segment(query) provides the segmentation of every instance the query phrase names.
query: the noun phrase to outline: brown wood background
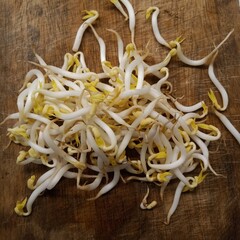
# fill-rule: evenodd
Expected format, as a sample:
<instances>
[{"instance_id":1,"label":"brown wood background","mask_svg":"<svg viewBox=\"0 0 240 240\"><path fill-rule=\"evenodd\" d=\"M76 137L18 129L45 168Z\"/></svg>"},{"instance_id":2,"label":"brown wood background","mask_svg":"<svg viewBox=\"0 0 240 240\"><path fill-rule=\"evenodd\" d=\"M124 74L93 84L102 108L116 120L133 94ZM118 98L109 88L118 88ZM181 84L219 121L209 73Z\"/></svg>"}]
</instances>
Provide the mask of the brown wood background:
<instances>
[{"instance_id":1,"label":"brown wood background","mask_svg":"<svg viewBox=\"0 0 240 240\"><path fill-rule=\"evenodd\" d=\"M75 181L64 179L52 191L48 191L35 202L32 215L25 218L16 216L13 212L16 200L21 199L30 193L26 186L26 180L34 173L40 174L44 172L44 167L31 165L23 167L15 165L15 161L20 147L12 144L7 150L3 151L7 143L5 135L10 122L1 127L0 177L0 239L81 239L85 240L100 239L234 239L240 239L240 154L239 145L213 115L208 119L222 130L221 140L210 145L210 162L217 172L224 174L226 178L216 177L210 173L204 182L194 192L183 194L178 208L171 220L171 224L167 226L163 224L177 184L173 182L166 190L164 202L159 201L159 190L157 186L150 185L151 194L150 198L158 200L158 206L151 211L143 211L138 207L146 191L146 183L132 182L128 184L121 183L108 194L95 201L85 201L96 194L82 192L76 189ZM47 63L58 66L62 65L64 53L71 51L77 29L82 22L82 9L97 9L101 15L95 25L96 29L106 42L108 59L116 63L116 43L114 35L106 31L106 28L114 28L124 37L125 44L131 41L127 23L108 1L93 0L89 1L37 0L2 0L0 6L0 81L1 85L0 104L0 121L9 114L16 111L16 97L25 75L33 66L27 63L28 60L35 60L34 51L43 57ZM218 44L232 28L236 30L220 50L216 63L216 74L229 93L230 102L226 114L240 131L239 97L240 91L240 29L239 6L237 0L159 0L143 1L131 0L137 13L136 43L141 50L150 39L149 48L152 54L150 61L154 62L162 60L166 52L154 39L149 22L145 22L145 10L150 6L155 5L160 7L161 13L159 18L160 28L164 37L169 41L182 34L186 39L182 46L187 56L194 58L202 57L213 49L214 44ZM174 87L176 96L184 96L183 103L190 104L203 99L209 104L207 92L210 87L216 90L208 78L206 67L192 68L180 63L175 59L170 66L170 79ZM84 36L82 49L86 56L86 61L92 70L100 70L99 49L91 30Z\"/></svg>"}]
</instances>

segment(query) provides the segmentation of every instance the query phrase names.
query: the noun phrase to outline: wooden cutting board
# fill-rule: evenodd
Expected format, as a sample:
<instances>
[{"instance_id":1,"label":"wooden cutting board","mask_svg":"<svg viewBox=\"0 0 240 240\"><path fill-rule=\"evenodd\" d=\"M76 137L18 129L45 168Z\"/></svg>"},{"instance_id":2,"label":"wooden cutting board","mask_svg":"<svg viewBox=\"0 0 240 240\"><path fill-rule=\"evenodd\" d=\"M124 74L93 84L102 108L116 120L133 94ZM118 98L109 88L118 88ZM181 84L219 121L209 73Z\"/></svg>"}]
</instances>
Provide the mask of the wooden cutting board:
<instances>
[{"instance_id":1,"label":"wooden cutting board","mask_svg":"<svg viewBox=\"0 0 240 240\"><path fill-rule=\"evenodd\" d=\"M146 192L147 184L138 182L120 183L114 190L95 201L86 201L95 194L77 190L75 181L64 179L51 191L46 192L35 202L32 214L26 218L17 216L13 211L16 201L30 194L25 181L33 174L39 175L45 171L44 167L31 165L22 167L15 164L20 147L13 144L5 150L7 143L6 130L13 122L1 126L0 181L1 188L0 201L0 239L97 239L226 239L240 239L240 150L237 142L217 119L211 115L208 119L222 131L221 140L210 144L210 161L214 170L226 177L216 177L210 171L205 181L194 191L183 194L178 209L172 217L170 225L166 226L163 222L172 201L177 182L170 184L166 191L163 203L159 197L159 186L148 184L150 188L150 198L158 201L157 207L149 211L144 211L139 208L139 204ZM130 40L128 24L109 1L87 0L80 1L46 0L24 1L3 0L0 6L0 50L1 58L0 70L1 74L0 115L1 121L10 113L17 111L16 102L17 96L25 75L33 66L26 62L35 60L34 51L43 57L47 63L61 67L64 54L71 51L76 32L81 23L82 9L94 9L99 11L100 17L95 26L98 33L106 41L108 59L117 64L116 52L117 46L114 35L105 29L110 28L117 30L123 38L126 45ZM136 12L137 25L136 32L136 43L139 49L144 49L149 40L150 62L161 62L167 51L157 43L153 36L150 23L145 21L145 11L148 7L156 5L160 8L159 25L163 36L169 41L181 35L186 39L182 45L185 54L194 59L201 58L210 52L226 35L232 28L236 30L220 50L216 62L215 72L229 94L229 106L225 113L236 127L240 131L239 97L240 91L240 31L239 4L237 0L220 1L205 0L158 0L144 1L131 0ZM209 88L216 89L207 77L207 67L192 68L181 64L175 57L170 67L170 80L175 90L174 94L179 97L184 96L182 103L190 105L203 99L210 105L207 95ZM89 69L100 70L99 47L91 31L87 31L83 41L82 50L85 54Z\"/></svg>"}]
</instances>

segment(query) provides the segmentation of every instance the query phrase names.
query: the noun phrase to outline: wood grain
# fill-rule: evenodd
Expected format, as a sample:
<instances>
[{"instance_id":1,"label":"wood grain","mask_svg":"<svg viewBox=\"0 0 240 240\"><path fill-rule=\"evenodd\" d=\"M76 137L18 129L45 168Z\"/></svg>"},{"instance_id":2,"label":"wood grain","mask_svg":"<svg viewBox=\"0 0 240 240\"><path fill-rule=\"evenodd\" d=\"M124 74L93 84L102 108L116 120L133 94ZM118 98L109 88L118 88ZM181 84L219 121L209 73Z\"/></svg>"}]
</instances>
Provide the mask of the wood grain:
<instances>
[{"instance_id":1,"label":"wood grain","mask_svg":"<svg viewBox=\"0 0 240 240\"><path fill-rule=\"evenodd\" d=\"M15 162L20 146L12 145L4 151L6 144L6 130L13 122L1 126L0 179L1 190L0 199L0 239L81 239L85 240L100 239L218 239L240 239L240 152L239 145L213 115L208 119L222 130L221 140L210 145L210 160L214 169L227 178L217 177L210 173L204 182L197 190L190 193L183 194L179 207L173 217L170 225L166 226L162 223L170 206L176 185L175 182L167 188L164 201L159 201L159 188L150 184L151 199L158 199L158 206L151 211L140 211L139 204L148 186L144 183L134 182L126 184L122 183L108 194L95 201L85 201L91 197L95 194L78 191L74 180L63 180L51 191L45 192L35 203L32 215L25 218L16 216L13 211L16 201L30 194L25 182L33 173L42 174L46 168L32 165L23 167L17 166ZM26 62L34 59L34 51L44 58L47 63L61 66L64 54L70 51L78 28L82 21L81 11L85 9L97 9L101 16L95 25L96 29L106 42L109 60L116 63L116 42L114 36L105 28L113 28L123 36L125 44L130 41L128 25L108 1L86 0L81 1L45 0L25 0L21 1L3 0L0 6L0 69L1 75L0 120L16 110L16 99L25 75L32 66ZM141 50L150 39L149 49L153 56L148 61L155 62L162 60L166 52L154 39L149 22L145 21L144 12L147 7L155 5L160 7L159 23L163 36L169 41L181 35L187 38L182 45L185 53L192 58L202 57L211 51L214 45L219 43L231 29L235 29L233 34L220 50L216 63L216 74L229 93L230 103L225 113L236 127L240 131L239 97L240 91L240 29L239 6L237 0L177 0L158 0L144 1L131 0L137 13L136 43ZM175 60L170 64L170 80L173 84L176 96L184 96L183 103L190 104L203 99L209 104L207 92L210 87L216 90L208 78L206 67L190 68ZM99 49L91 31L87 31L84 37L82 49L85 54L90 69L100 70Z\"/></svg>"}]
</instances>

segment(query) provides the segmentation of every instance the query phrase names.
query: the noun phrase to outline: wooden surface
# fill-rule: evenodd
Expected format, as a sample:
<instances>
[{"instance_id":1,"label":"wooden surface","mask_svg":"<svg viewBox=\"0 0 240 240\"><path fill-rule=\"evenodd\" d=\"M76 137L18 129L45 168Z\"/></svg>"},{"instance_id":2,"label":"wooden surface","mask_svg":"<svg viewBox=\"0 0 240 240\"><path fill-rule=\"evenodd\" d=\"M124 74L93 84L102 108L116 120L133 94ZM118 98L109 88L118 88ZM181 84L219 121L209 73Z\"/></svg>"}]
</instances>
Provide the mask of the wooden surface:
<instances>
[{"instance_id":1,"label":"wooden surface","mask_svg":"<svg viewBox=\"0 0 240 240\"><path fill-rule=\"evenodd\" d=\"M226 178L216 177L210 172L205 181L194 192L183 194L178 208L167 227L163 224L177 184L173 182L166 190L164 202L159 201L159 188L154 185L149 185L151 192L150 198L158 201L158 206L151 211L143 211L138 207L146 191L146 183L133 182L126 184L120 182L116 188L96 201L85 201L95 193L82 192L76 189L75 181L64 179L51 191L46 192L35 202L32 214L28 217L19 217L12 212L16 201L30 194L25 182L33 173L42 174L46 168L32 165L23 167L16 165L15 161L20 147L13 144L6 150L2 151L7 144L5 134L10 122L1 127L0 183L1 187L0 200L0 239L87 239L187 239L240 239L240 154L239 145L214 116L210 116L208 120L220 128L222 132L221 140L210 145L210 160L213 167L217 172L223 174ZM122 15L116 11L109 1L87 0L82 1L44 0L25 0L21 1L3 0L0 6L0 39L1 69L0 120L16 110L16 97L25 75L32 66L26 62L34 59L34 50L43 57L47 63L58 66L62 65L64 53L71 51L77 29L82 22L82 9L97 9L101 16L95 25L96 29L106 42L108 59L116 63L116 43L114 35L106 31L106 28L114 28L123 36L125 44L131 41L127 22L123 21ZM152 54L150 61L154 62L162 60L166 52L154 39L149 22L145 21L143 10L153 5L159 6L161 11L159 21L162 34L169 41L180 35L186 38L182 46L186 55L192 58L202 57L210 52L215 44L219 43L231 29L236 30L220 50L216 63L216 74L229 93L230 102L229 107L225 113L240 131L239 97L240 91L240 29L239 6L237 0L160 0L142 1L132 0L137 16L136 43L139 48L143 48L150 39L149 48ZM189 68L175 59L170 66L170 79L176 92L175 96L184 96L182 101L187 105L204 99L210 105L206 92L210 87L216 90L208 78L206 68ZM90 30L84 36L82 49L86 56L86 60L91 69L96 70L100 69L99 50L97 43Z\"/></svg>"}]
</instances>

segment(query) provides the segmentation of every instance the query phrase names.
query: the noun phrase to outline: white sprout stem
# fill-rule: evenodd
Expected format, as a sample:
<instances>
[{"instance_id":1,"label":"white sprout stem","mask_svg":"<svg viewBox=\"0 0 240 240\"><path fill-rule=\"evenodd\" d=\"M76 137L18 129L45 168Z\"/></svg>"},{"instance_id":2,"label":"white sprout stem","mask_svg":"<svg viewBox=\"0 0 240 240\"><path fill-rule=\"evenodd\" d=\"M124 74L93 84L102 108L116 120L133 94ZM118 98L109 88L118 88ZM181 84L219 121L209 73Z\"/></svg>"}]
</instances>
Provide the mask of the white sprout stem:
<instances>
[{"instance_id":1,"label":"white sprout stem","mask_svg":"<svg viewBox=\"0 0 240 240\"><path fill-rule=\"evenodd\" d=\"M83 84L79 86L74 82L70 81L66 79L62 79L62 83L65 84L63 85L73 89L73 91L80 91L80 92L84 89L84 85ZM66 91L66 90L64 87L65 91ZM70 88L69 91L71 91Z\"/></svg>"},{"instance_id":2,"label":"white sprout stem","mask_svg":"<svg viewBox=\"0 0 240 240\"><path fill-rule=\"evenodd\" d=\"M125 126L129 128L131 127L127 122L123 120L124 119L120 117L119 114L116 113L112 111L105 109L107 110L103 110L110 115L118 124Z\"/></svg>"},{"instance_id":3,"label":"white sprout stem","mask_svg":"<svg viewBox=\"0 0 240 240\"><path fill-rule=\"evenodd\" d=\"M140 89L128 90L127 90L123 92L119 95L119 99L122 99L135 96L138 95L138 96L145 95L149 93L151 89L150 87L144 87Z\"/></svg>"},{"instance_id":4,"label":"white sprout stem","mask_svg":"<svg viewBox=\"0 0 240 240\"><path fill-rule=\"evenodd\" d=\"M78 52L75 54L79 54L80 56L80 60L79 58L82 68L84 69L88 69L87 65L86 64L83 52Z\"/></svg>"},{"instance_id":5,"label":"white sprout stem","mask_svg":"<svg viewBox=\"0 0 240 240\"><path fill-rule=\"evenodd\" d=\"M165 76L160 79L159 80L156 84L156 89L159 91L161 91L161 86L164 85L162 84L166 82L169 76L169 69L167 67L163 67L161 70L161 72L165 72L166 73Z\"/></svg>"},{"instance_id":6,"label":"white sprout stem","mask_svg":"<svg viewBox=\"0 0 240 240\"><path fill-rule=\"evenodd\" d=\"M52 168L56 167L58 163L58 159L54 157L50 157L51 155L50 155L47 160L48 161L41 160L42 164L50 168ZM53 155L55 154L51 154Z\"/></svg>"},{"instance_id":7,"label":"white sprout stem","mask_svg":"<svg viewBox=\"0 0 240 240\"><path fill-rule=\"evenodd\" d=\"M72 179L76 179L78 174L79 173L68 171L66 171L63 176L66 178Z\"/></svg>"},{"instance_id":8,"label":"white sprout stem","mask_svg":"<svg viewBox=\"0 0 240 240\"><path fill-rule=\"evenodd\" d=\"M41 116L33 113L29 113L25 116L31 119L34 119L43 123L48 124L51 122L48 118Z\"/></svg>"},{"instance_id":9,"label":"white sprout stem","mask_svg":"<svg viewBox=\"0 0 240 240\"><path fill-rule=\"evenodd\" d=\"M64 88L63 83L65 82L65 78L64 80L58 76L54 74L49 74L48 76L51 81L52 84L56 84L57 89L60 91L68 91Z\"/></svg>"},{"instance_id":10,"label":"white sprout stem","mask_svg":"<svg viewBox=\"0 0 240 240\"><path fill-rule=\"evenodd\" d=\"M131 34L131 39L133 44L135 45L135 39L134 41L135 35L135 15L133 7L129 1L127 0L120 0L122 3L126 8L128 12L129 20L129 27Z\"/></svg>"},{"instance_id":11,"label":"white sprout stem","mask_svg":"<svg viewBox=\"0 0 240 240\"><path fill-rule=\"evenodd\" d=\"M131 161L131 164L127 165L125 169L127 172L132 174L137 175L143 173L142 169L141 168L140 170L141 166L140 164L142 164L138 162L140 161L136 161L135 164ZM147 179L147 177L144 177L148 180L146 181L150 181ZM138 167L138 169L135 168ZM147 176L147 174L145 175Z\"/></svg>"},{"instance_id":12,"label":"white sprout stem","mask_svg":"<svg viewBox=\"0 0 240 240\"><path fill-rule=\"evenodd\" d=\"M47 90L40 89L40 90L35 91L39 93L40 93L49 97L58 99L59 98L61 99L62 98L74 96L72 97L80 97L83 91L84 90L78 90L80 91L74 90L73 90L62 92L54 92Z\"/></svg>"},{"instance_id":13,"label":"white sprout stem","mask_svg":"<svg viewBox=\"0 0 240 240\"><path fill-rule=\"evenodd\" d=\"M27 212L25 213L24 211L24 216L28 216L32 211L32 206L37 197L45 190L46 190L47 187L51 179L51 177L50 177L47 179L33 191L27 202L26 206Z\"/></svg>"},{"instance_id":14,"label":"white sprout stem","mask_svg":"<svg viewBox=\"0 0 240 240\"><path fill-rule=\"evenodd\" d=\"M39 186L45 181L52 176L54 175L52 174L56 171L56 167L53 168L49 170L39 177L39 178L36 183L34 187L35 188Z\"/></svg>"},{"instance_id":15,"label":"white sprout stem","mask_svg":"<svg viewBox=\"0 0 240 240\"><path fill-rule=\"evenodd\" d=\"M130 90L131 81L132 77L132 73L133 71L136 67L137 66L138 66L141 61L141 58L140 57L136 59L131 62L126 69L124 81L125 85L125 90Z\"/></svg>"},{"instance_id":16,"label":"white sprout stem","mask_svg":"<svg viewBox=\"0 0 240 240\"><path fill-rule=\"evenodd\" d=\"M159 127L157 123L155 124L153 124L151 128L147 134L146 138L146 142L151 143L153 140L155 136L157 136L158 131L159 133Z\"/></svg>"},{"instance_id":17,"label":"white sprout stem","mask_svg":"<svg viewBox=\"0 0 240 240\"><path fill-rule=\"evenodd\" d=\"M151 209L157 205L157 202L156 201L152 201L152 202L148 204L147 201L147 200L149 193L149 187L147 187L147 192L142 201L140 205L140 208L143 209Z\"/></svg>"},{"instance_id":18,"label":"white sprout stem","mask_svg":"<svg viewBox=\"0 0 240 240\"><path fill-rule=\"evenodd\" d=\"M67 70L68 70L70 66L69 67L69 62L72 57L73 56L69 53L66 53L64 56L64 61L62 67L62 69Z\"/></svg>"},{"instance_id":19,"label":"white sprout stem","mask_svg":"<svg viewBox=\"0 0 240 240\"><path fill-rule=\"evenodd\" d=\"M14 120L19 119L20 115L18 111L17 113L13 113L7 116L0 124L0 126L6 122L7 120L12 119L16 119Z\"/></svg>"},{"instance_id":20,"label":"white sprout stem","mask_svg":"<svg viewBox=\"0 0 240 240\"><path fill-rule=\"evenodd\" d=\"M186 178L180 170L179 168L175 168L177 169L172 169L171 172L172 173L174 177L176 177L185 184L185 185L190 186L188 179ZM171 161L172 160L171 162L176 162L177 160L177 156L179 155L180 151L181 150L177 147L175 147L173 153ZM182 165L179 167L182 167L183 163Z\"/></svg>"},{"instance_id":21,"label":"white sprout stem","mask_svg":"<svg viewBox=\"0 0 240 240\"><path fill-rule=\"evenodd\" d=\"M45 66L44 67L48 69L54 73L58 74L64 77L77 80L79 79L86 80L92 77L94 77L96 79L101 79L100 75L92 72L80 73L76 73L53 66L49 65Z\"/></svg>"},{"instance_id":22,"label":"white sprout stem","mask_svg":"<svg viewBox=\"0 0 240 240\"><path fill-rule=\"evenodd\" d=\"M43 66L47 65L46 62L41 58L43 57L40 57L36 52L35 55L40 65L41 64Z\"/></svg>"},{"instance_id":23,"label":"white sprout stem","mask_svg":"<svg viewBox=\"0 0 240 240\"><path fill-rule=\"evenodd\" d=\"M228 95L225 89L219 81L216 76L214 72L214 67L213 65L218 53L218 51L216 51L216 53L214 55L208 68L208 73L209 77L216 87L220 93L222 98L223 105L222 107L218 107L218 110L222 111L226 110L226 109L228 105L229 99L228 100Z\"/></svg>"},{"instance_id":24,"label":"white sprout stem","mask_svg":"<svg viewBox=\"0 0 240 240\"><path fill-rule=\"evenodd\" d=\"M195 143L194 142L190 142L189 141L188 146L191 146L193 148L188 152L187 153L186 159L187 158L188 159L192 159L193 158L193 154L197 152L196 150L197 148ZM207 162L208 160L204 157Z\"/></svg>"},{"instance_id":25,"label":"white sprout stem","mask_svg":"<svg viewBox=\"0 0 240 240\"><path fill-rule=\"evenodd\" d=\"M183 112L186 113L191 113L200 109L203 107L204 102L202 101L190 106L187 106L183 105L176 100L173 100L174 105L175 105L178 110Z\"/></svg>"},{"instance_id":26,"label":"white sprout stem","mask_svg":"<svg viewBox=\"0 0 240 240\"><path fill-rule=\"evenodd\" d=\"M160 33L158 25L158 16L160 11L158 7L152 7L152 8L154 11L152 15L152 28L154 35L156 39L161 45L166 46L166 47L171 49L171 47L168 43L162 36Z\"/></svg>"},{"instance_id":27,"label":"white sprout stem","mask_svg":"<svg viewBox=\"0 0 240 240\"><path fill-rule=\"evenodd\" d=\"M170 142L165 135L165 133L164 135L161 131L160 133L160 138L166 149L167 156L166 159L165 163L167 164L171 163L170 162L173 158L173 150Z\"/></svg>"},{"instance_id":28,"label":"white sprout stem","mask_svg":"<svg viewBox=\"0 0 240 240\"><path fill-rule=\"evenodd\" d=\"M209 161L209 150L208 152L207 145L209 144L202 142L204 141L199 140L201 139L195 136L193 137L192 137L197 144L198 142L199 148L200 146L201 152L202 152L204 157L208 163L209 167L209 168L211 171L215 176L222 176L222 175L217 173L212 167Z\"/></svg>"},{"instance_id":29,"label":"white sprout stem","mask_svg":"<svg viewBox=\"0 0 240 240\"><path fill-rule=\"evenodd\" d=\"M103 71L102 73L97 73L97 78L100 79L104 79L108 78L107 73L106 75Z\"/></svg>"},{"instance_id":30,"label":"white sprout stem","mask_svg":"<svg viewBox=\"0 0 240 240\"><path fill-rule=\"evenodd\" d=\"M122 72L124 76L125 73L125 70L128 64L130 64L130 61L133 56L134 56L134 53L136 49L133 45L133 47L135 50L132 49L129 53L129 51L125 51L125 52L121 61L119 64L119 68Z\"/></svg>"},{"instance_id":31,"label":"white sprout stem","mask_svg":"<svg viewBox=\"0 0 240 240\"><path fill-rule=\"evenodd\" d=\"M180 144L177 145L179 146L181 153L180 158L176 161L172 162L168 164L158 164L150 163L152 162L148 160L148 166L154 169L164 170L168 170L175 169L181 166L186 160L186 152L185 147ZM175 150L177 147L176 145Z\"/></svg>"},{"instance_id":32,"label":"white sprout stem","mask_svg":"<svg viewBox=\"0 0 240 240\"><path fill-rule=\"evenodd\" d=\"M134 109L139 109L137 108L142 109L142 107L140 106L131 106L131 107L124 110L120 112L118 112L118 115L122 118L124 118L128 116Z\"/></svg>"},{"instance_id":33,"label":"white sprout stem","mask_svg":"<svg viewBox=\"0 0 240 240\"><path fill-rule=\"evenodd\" d=\"M163 182L160 189L160 197L163 202L163 200L164 192L166 188L170 182L173 177L173 175L169 175L171 176L168 176L168 181Z\"/></svg>"},{"instance_id":34,"label":"white sprout stem","mask_svg":"<svg viewBox=\"0 0 240 240\"><path fill-rule=\"evenodd\" d=\"M84 108L83 108L71 113L55 113L58 118L64 120L70 120L78 118L80 119L81 118L90 112L91 108L92 107L86 107Z\"/></svg>"},{"instance_id":35,"label":"white sprout stem","mask_svg":"<svg viewBox=\"0 0 240 240\"><path fill-rule=\"evenodd\" d=\"M114 172L116 166L107 165L109 166L104 166L104 170L95 165L86 164L87 167L92 170L96 172L101 172L106 175L106 173ZM120 171L121 170L125 169L130 166L130 164L125 162L120 165L117 165L117 167Z\"/></svg>"},{"instance_id":36,"label":"white sprout stem","mask_svg":"<svg viewBox=\"0 0 240 240\"><path fill-rule=\"evenodd\" d=\"M169 210L167 216L166 224L169 224L170 220L171 217L176 210L179 203L179 202L181 195L183 189L185 185L182 181L180 181L176 189L174 197L173 202L170 209Z\"/></svg>"},{"instance_id":37,"label":"white sprout stem","mask_svg":"<svg viewBox=\"0 0 240 240\"><path fill-rule=\"evenodd\" d=\"M180 60L184 63L191 66L200 66L206 64L209 60L217 51L226 41L232 33L235 30L231 30L223 40L217 47L215 47L213 51L203 58L198 60L192 60L186 57L183 53L179 42L175 41L169 44L174 46L175 44L177 47L177 55Z\"/></svg>"},{"instance_id":38,"label":"white sprout stem","mask_svg":"<svg viewBox=\"0 0 240 240\"><path fill-rule=\"evenodd\" d=\"M175 53L175 49L172 49L167 55L163 61L154 65L148 66L146 70L145 71L145 75L147 75L151 73L153 73L160 70L165 67L167 66L170 61L172 57Z\"/></svg>"},{"instance_id":39,"label":"white sprout stem","mask_svg":"<svg viewBox=\"0 0 240 240\"><path fill-rule=\"evenodd\" d=\"M96 86L99 90L104 91L104 90L109 92L113 92L114 88L108 85L101 82L98 82Z\"/></svg>"},{"instance_id":40,"label":"white sprout stem","mask_svg":"<svg viewBox=\"0 0 240 240\"><path fill-rule=\"evenodd\" d=\"M127 146L130 140L135 128L139 125L139 123L151 113L156 104L158 100L159 99L156 99L150 103L149 104L144 110L142 114L137 118L134 121L131 125L131 129L128 132L124 137L120 145L117 153L116 156L117 160L120 157L124 150Z\"/></svg>"},{"instance_id":41,"label":"white sprout stem","mask_svg":"<svg viewBox=\"0 0 240 240\"><path fill-rule=\"evenodd\" d=\"M43 163L38 159L31 157L29 157L24 160L20 162L17 162L18 165L25 165L30 163L41 164Z\"/></svg>"},{"instance_id":42,"label":"white sprout stem","mask_svg":"<svg viewBox=\"0 0 240 240\"><path fill-rule=\"evenodd\" d=\"M114 175L112 181L105 185L97 194L94 198L95 199L99 198L101 195L105 194L114 188L117 184L120 178L120 171L118 167L115 167L114 170Z\"/></svg>"},{"instance_id":43,"label":"white sprout stem","mask_svg":"<svg viewBox=\"0 0 240 240\"><path fill-rule=\"evenodd\" d=\"M162 140L159 135L161 134L155 134L155 135L152 142L159 148L157 149L163 149L163 144ZM150 145L149 148L149 153L151 154L155 154L154 150L150 148ZM159 132L159 129L158 130Z\"/></svg>"},{"instance_id":44,"label":"white sprout stem","mask_svg":"<svg viewBox=\"0 0 240 240\"><path fill-rule=\"evenodd\" d=\"M50 148L46 148L42 147L37 144L33 142L28 140L27 143L29 146L35 150L40 153L47 154L51 154L55 152Z\"/></svg>"},{"instance_id":45,"label":"white sprout stem","mask_svg":"<svg viewBox=\"0 0 240 240\"><path fill-rule=\"evenodd\" d=\"M70 164L67 164L63 166L57 171L59 172L55 173L54 177L51 178L51 180L48 185L47 188L49 190L53 189L62 177L63 176L65 172L74 167L74 166Z\"/></svg>"},{"instance_id":46,"label":"white sprout stem","mask_svg":"<svg viewBox=\"0 0 240 240\"><path fill-rule=\"evenodd\" d=\"M109 31L114 33L117 38L118 50L118 57L119 65L121 61L122 61L124 53L124 46L122 38L120 36L117 31L110 29L106 29Z\"/></svg>"},{"instance_id":47,"label":"white sprout stem","mask_svg":"<svg viewBox=\"0 0 240 240\"><path fill-rule=\"evenodd\" d=\"M191 186L188 180L183 174L178 167L177 169L173 169L172 171L177 178L187 186L191 187Z\"/></svg>"},{"instance_id":48,"label":"white sprout stem","mask_svg":"<svg viewBox=\"0 0 240 240\"><path fill-rule=\"evenodd\" d=\"M192 163L191 166L189 163L189 166L184 168L184 173L188 173L194 171L199 164L198 162L194 162L196 163Z\"/></svg>"},{"instance_id":49,"label":"white sprout stem","mask_svg":"<svg viewBox=\"0 0 240 240\"><path fill-rule=\"evenodd\" d=\"M206 134L202 132L200 132L199 129L196 133L197 136L204 140L214 141L219 139L221 137L221 133L217 128L216 131L217 134L216 135L212 135Z\"/></svg>"},{"instance_id":50,"label":"white sprout stem","mask_svg":"<svg viewBox=\"0 0 240 240\"><path fill-rule=\"evenodd\" d=\"M30 112L33 105L32 98L33 93L34 95L34 90L37 89L37 85L38 85L37 79L35 79L33 83L30 85L27 97L26 98L25 107L24 105L23 113L24 115Z\"/></svg>"},{"instance_id":51,"label":"white sprout stem","mask_svg":"<svg viewBox=\"0 0 240 240\"><path fill-rule=\"evenodd\" d=\"M37 78L40 84L41 83L43 87L45 81L44 77L41 71L37 69L33 69L29 71L25 77L25 78L22 88L18 91L20 92L24 89L29 81L35 76L36 76L36 77L35 81Z\"/></svg>"},{"instance_id":52,"label":"white sprout stem","mask_svg":"<svg viewBox=\"0 0 240 240\"><path fill-rule=\"evenodd\" d=\"M143 63L140 63L138 66L138 79L136 89L142 89L144 81L144 67Z\"/></svg>"},{"instance_id":53,"label":"white sprout stem","mask_svg":"<svg viewBox=\"0 0 240 240\"><path fill-rule=\"evenodd\" d=\"M148 145L145 143L143 143L143 145L141 149L140 158L140 159L144 173L148 172L147 171L146 157L146 153L148 148Z\"/></svg>"},{"instance_id":54,"label":"white sprout stem","mask_svg":"<svg viewBox=\"0 0 240 240\"><path fill-rule=\"evenodd\" d=\"M87 28L88 28L89 24L91 24L97 19L99 15L97 11L93 11L94 15L95 16L91 17L84 22L79 28L76 35L74 43L72 49L75 53L76 52L79 50L81 43L83 35Z\"/></svg>"},{"instance_id":55,"label":"white sprout stem","mask_svg":"<svg viewBox=\"0 0 240 240\"><path fill-rule=\"evenodd\" d=\"M153 110L150 114L150 118L151 117L155 119L164 126L169 129L172 129L174 125L173 124L171 121L168 121L170 120L157 112Z\"/></svg>"},{"instance_id":56,"label":"white sprout stem","mask_svg":"<svg viewBox=\"0 0 240 240\"><path fill-rule=\"evenodd\" d=\"M92 183L89 184L79 185L77 187L82 190L90 191L95 190L98 186L99 188L99 186L101 182L103 177L103 173L101 172L99 172L97 176Z\"/></svg>"},{"instance_id":57,"label":"white sprout stem","mask_svg":"<svg viewBox=\"0 0 240 240\"><path fill-rule=\"evenodd\" d=\"M100 58L101 62L107 61L106 60L106 46L104 41L98 34L95 29L91 24L90 26L98 42L100 49Z\"/></svg>"},{"instance_id":58,"label":"white sprout stem","mask_svg":"<svg viewBox=\"0 0 240 240\"><path fill-rule=\"evenodd\" d=\"M240 134L239 132L233 125L226 116L216 110L214 110L214 112L216 115L221 121L224 125L234 137L238 142L240 145Z\"/></svg>"},{"instance_id":59,"label":"white sprout stem","mask_svg":"<svg viewBox=\"0 0 240 240\"><path fill-rule=\"evenodd\" d=\"M82 123L79 123L75 125L67 132L66 133L62 138L62 141L65 141L65 139L76 133L83 132L81 131L86 129L86 125L85 124L81 122Z\"/></svg>"},{"instance_id":60,"label":"white sprout stem","mask_svg":"<svg viewBox=\"0 0 240 240\"><path fill-rule=\"evenodd\" d=\"M102 161L98 161L99 169L102 169L103 165L104 162L106 164L104 165L109 165L109 160L103 151L100 149L95 141L93 136L89 128L87 128L87 141L88 143L94 151L95 152L96 152L101 160Z\"/></svg>"},{"instance_id":61,"label":"white sprout stem","mask_svg":"<svg viewBox=\"0 0 240 240\"><path fill-rule=\"evenodd\" d=\"M189 112L185 114L181 117L182 120L186 122L187 120L192 119L196 119L201 117L198 113L190 112Z\"/></svg>"},{"instance_id":62,"label":"white sprout stem","mask_svg":"<svg viewBox=\"0 0 240 240\"><path fill-rule=\"evenodd\" d=\"M125 11L122 6L119 2L118 0L110 0L121 13L125 18L125 20L128 20L128 15Z\"/></svg>"},{"instance_id":63,"label":"white sprout stem","mask_svg":"<svg viewBox=\"0 0 240 240\"><path fill-rule=\"evenodd\" d=\"M73 157L69 155L63 150L58 146L57 146L51 138L49 134L49 130L50 124L48 124L45 128L43 133L43 137L47 145L60 157L64 159L75 166L77 168L81 167L81 164Z\"/></svg>"},{"instance_id":64,"label":"white sprout stem","mask_svg":"<svg viewBox=\"0 0 240 240\"><path fill-rule=\"evenodd\" d=\"M203 163L203 170L206 171L209 166L209 162L207 158L206 160L206 158L203 154L197 153L193 153L192 156L193 158L201 160Z\"/></svg>"},{"instance_id":65,"label":"white sprout stem","mask_svg":"<svg viewBox=\"0 0 240 240\"><path fill-rule=\"evenodd\" d=\"M193 129L192 131L189 126L186 122L186 118L185 120L184 116L180 116L180 114L175 118L179 120L178 121L180 125L183 129L185 131L190 135L193 135L195 133Z\"/></svg>"},{"instance_id":66,"label":"white sprout stem","mask_svg":"<svg viewBox=\"0 0 240 240\"><path fill-rule=\"evenodd\" d=\"M86 150L84 153L84 150L88 147L86 141L87 137L86 139L86 128L83 130L81 130L81 134L80 141L81 145L79 147L82 152L80 158L80 160L79 160L82 165L86 166L87 158L87 154ZM78 169L77 178L76 176L77 182L77 186L81 185L80 184L80 182L82 175L84 169ZM90 152L90 149L89 150Z\"/></svg>"},{"instance_id":67,"label":"white sprout stem","mask_svg":"<svg viewBox=\"0 0 240 240\"><path fill-rule=\"evenodd\" d=\"M116 136L112 129L104 122L103 122L100 118L96 117L95 116L93 121L107 133L108 137L108 141L110 144L109 146L105 146L104 149L104 151L109 151L113 149L117 144L117 141Z\"/></svg>"},{"instance_id":68,"label":"white sprout stem","mask_svg":"<svg viewBox=\"0 0 240 240\"><path fill-rule=\"evenodd\" d=\"M207 160L208 162L209 160L209 151L206 144L198 137L196 135L192 135L190 136L194 141L200 148L202 153Z\"/></svg>"}]
</instances>

